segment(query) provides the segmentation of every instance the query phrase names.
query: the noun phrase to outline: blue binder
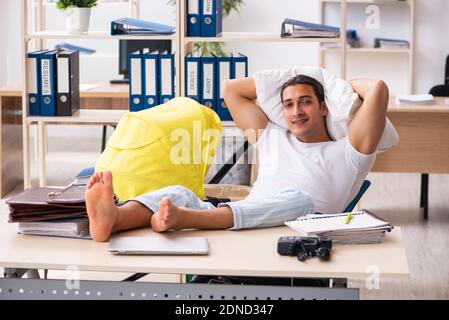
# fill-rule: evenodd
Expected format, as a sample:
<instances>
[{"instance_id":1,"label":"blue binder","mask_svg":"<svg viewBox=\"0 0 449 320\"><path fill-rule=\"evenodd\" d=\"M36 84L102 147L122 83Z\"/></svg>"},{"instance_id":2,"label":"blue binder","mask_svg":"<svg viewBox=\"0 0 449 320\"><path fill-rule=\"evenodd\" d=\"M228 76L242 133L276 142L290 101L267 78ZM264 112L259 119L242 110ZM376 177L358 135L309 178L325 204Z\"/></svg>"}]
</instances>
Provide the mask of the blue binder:
<instances>
[{"instance_id":1,"label":"blue binder","mask_svg":"<svg viewBox=\"0 0 449 320\"><path fill-rule=\"evenodd\" d=\"M187 22L187 36L201 36L201 24L200 15L202 4L202 0L186 0Z\"/></svg>"},{"instance_id":2,"label":"blue binder","mask_svg":"<svg viewBox=\"0 0 449 320\"><path fill-rule=\"evenodd\" d=\"M142 79L143 109L147 109L159 105L160 101L159 99L160 85L159 54L156 52L150 52L142 55L142 66L143 64Z\"/></svg>"},{"instance_id":3,"label":"blue binder","mask_svg":"<svg viewBox=\"0 0 449 320\"><path fill-rule=\"evenodd\" d=\"M248 57L240 53L239 52L237 56L233 56L232 63L232 70L233 68L232 77L234 79L238 79L248 77Z\"/></svg>"},{"instance_id":4,"label":"blue binder","mask_svg":"<svg viewBox=\"0 0 449 320\"><path fill-rule=\"evenodd\" d=\"M175 73L174 58L174 54L168 53L161 53L159 56L159 88L160 89L159 94L159 103L161 104L165 103L174 98L175 94Z\"/></svg>"},{"instance_id":5,"label":"blue binder","mask_svg":"<svg viewBox=\"0 0 449 320\"><path fill-rule=\"evenodd\" d=\"M131 112L143 110L144 103L143 105L142 78L143 69L142 64L142 54L139 52L135 52L128 55L129 77L130 78L129 85L129 103Z\"/></svg>"},{"instance_id":6,"label":"blue binder","mask_svg":"<svg viewBox=\"0 0 449 320\"><path fill-rule=\"evenodd\" d=\"M67 43L61 43L56 45L55 44L55 49L60 49L70 51L79 51L81 55L82 54L92 54L96 52L96 50L90 48L82 47L80 46Z\"/></svg>"},{"instance_id":7,"label":"blue binder","mask_svg":"<svg viewBox=\"0 0 449 320\"><path fill-rule=\"evenodd\" d=\"M122 18L111 22L111 35L121 35L125 34L144 35L148 34L161 35L169 35L175 33L175 27L158 23L138 19L128 18Z\"/></svg>"},{"instance_id":8,"label":"blue binder","mask_svg":"<svg viewBox=\"0 0 449 320\"><path fill-rule=\"evenodd\" d=\"M27 64L28 72L28 116L38 116L41 114L40 109L40 103L41 81L41 71L40 55L49 50L41 50L28 53L28 60Z\"/></svg>"},{"instance_id":9,"label":"blue binder","mask_svg":"<svg viewBox=\"0 0 449 320\"><path fill-rule=\"evenodd\" d=\"M202 0L201 17L201 37L216 37L222 33L222 0Z\"/></svg>"},{"instance_id":10,"label":"blue binder","mask_svg":"<svg viewBox=\"0 0 449 320\"><path fill-rule=\"evenodd\" d=\"M194 57L188 54L185 58L185 96L195 100L201 104L201 90L202 86L201 79L201 57Z\"/></svg>"},{"instance_id":11,"label":"blue binder","mask_svg":"<svg viewBox=\"0 0 449 320\"><path fill-rule=\"evenodd\" d=\"M222 121L231 121L232 117L230 113L228 108L226 107L224 99L222 95L222 85L225 80L233 79L233 61L232 57L217 57L217 88L216 92L217 96L217 106L216 111Z\"/></svg>"},{"instance_id":12,"label":"blue binder","mask_svg":"<svg viewBox=\"0 0 449 320\"><path fill-rule=\"evenodd\" d=\"M52 50L40 54L40 61L41 93L40 98L41 114L43 116L56 116L56 55L59 50Z\"/></svg>"},{"instance_id":13,"label":"blue binder","mask_svg":"<svg viewBox=\"0 0 449 320\"><path fill-rule=\"evenodd\" d=\"M294 37L294 30L299 28L300 29L320 31L324 31L334 33L333 37L340 37L340 29L336 27L319 24L312 23L298 20L290 19L286 18L283 22L281 28L281 37Z\"/></svg>"},{"instance_id":14,"label":"blue binder","mask_svg":"<svg viewBox=\"0 0 449 320\"><path fill-rule=\"evenodd\" d=\"M217 60L215 56L209 57L205 57L201 56L201 82L202 86L201 91L201 103L207 107L211 108L212 110L216 111L216 97L217 67L216 60Z\"/></svg>"}]
</instances>

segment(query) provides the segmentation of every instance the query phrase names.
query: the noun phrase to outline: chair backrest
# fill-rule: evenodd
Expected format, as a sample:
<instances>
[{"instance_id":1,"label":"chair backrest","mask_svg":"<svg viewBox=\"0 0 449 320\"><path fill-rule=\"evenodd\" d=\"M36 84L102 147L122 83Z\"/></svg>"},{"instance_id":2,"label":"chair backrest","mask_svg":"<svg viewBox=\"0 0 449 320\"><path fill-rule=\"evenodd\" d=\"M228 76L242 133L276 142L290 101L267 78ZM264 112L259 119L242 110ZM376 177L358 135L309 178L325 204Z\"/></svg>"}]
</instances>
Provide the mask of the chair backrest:
<instances>
[{"instance_id":1,"label":"chair backrest","mask_svg":"<svg viewBox=\"0 0 449 320\"><path fill-rule=\"evenodd\" d=\"M449 56L448 54L446 58L445 69L445 75L444 84L449 84Z\"/></svg>"},{"instance_id":2,"label":"chair backrest","mask_svg":"<svg viewBox=\"0 0 449 320\"><path fill-rule=\"evenodd\" d=\"M446 60L445 67L444 84L440 85L436 85L432 87L428 92L434 96L445 97L449 97L449 55L447 55Z\"/></svg>"}]
</instances>

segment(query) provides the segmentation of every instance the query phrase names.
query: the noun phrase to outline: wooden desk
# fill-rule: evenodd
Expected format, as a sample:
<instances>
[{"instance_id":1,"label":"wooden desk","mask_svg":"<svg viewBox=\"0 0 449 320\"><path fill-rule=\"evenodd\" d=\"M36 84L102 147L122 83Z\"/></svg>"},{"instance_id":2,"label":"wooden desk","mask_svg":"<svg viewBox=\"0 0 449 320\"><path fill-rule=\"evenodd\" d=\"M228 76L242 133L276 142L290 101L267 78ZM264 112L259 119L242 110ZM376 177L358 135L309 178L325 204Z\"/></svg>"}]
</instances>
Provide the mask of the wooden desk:
<instances>
[{"instance_id":1,"label":"wooden desk","mask_svg":"<svg viewBox=\"0 0 449 320\"><path fill-rule=\"evenodd\" d=\"M126 84L116 84L112 85L107 82L95 84L99 86L88 90L80 90L80 109L102 109L125 110L129 110L129 86ZM0 96L13 97L21 97L21 91L20 86L14 85L16 86L8 86L0 88Z\"/></svg>"},{"instance_id":2,"label":"wooden desk","mask_svg":"<svg viewBox=\"0 0 449 320\"><path fill-rule=\"evenodd\" d=\"M163 234L153 233L149 228L124 232L119 236L152 236L156 237L191 236L207 237L210 245L210 254L206 256L118 256L108 253L108 243L102 243L86 240L17 235L17 224L8 224L4 216L0 221L0 267L12 268L64 270L69 266L76 266L81 271L95 271L147 273L178 274L182 275L193 274L249 276L319 278L343 278L366 279L377 271L381 278L409 279L409 270L400 228L396 228L386 235L385 242L380 244L352 245L334 245L330 262L322 262L317 259L310 259L303 263L299 262L296 257L282 256L277 254L277 241L280 236L299 235L295 231L287 227L282 227L236 231L186 231Z\"/></svg>"},{"instance_id":3,"label":"wooden desk","mask_svg":"<svg viewBox=\"0 0 449 320\"><path fill-rule=\"evenodd\" d=\"M449 173L449 105L445 105L445 98L436 98L437 103L433 105L403 105L397 106L392 98L389 105L388 112L388 117L395 127L399 135L399 144L391 150L378 155L378 156L372 171L385 172L435 173Z\"/></svg>"},{"instance_id":4,"label":"wooden desk","mask_svg":"<svg viewBox=\"0 0 449 320\"><path fill-rule=\"evenodd\" d=\"M0 162L1 166L0 173L0 197L4 196L16 187L23 180L22 139L22 111L21 107L22 101L20 92L0 91L0 129L1 133L0 142Z\"/></svg>"}]
</instances>

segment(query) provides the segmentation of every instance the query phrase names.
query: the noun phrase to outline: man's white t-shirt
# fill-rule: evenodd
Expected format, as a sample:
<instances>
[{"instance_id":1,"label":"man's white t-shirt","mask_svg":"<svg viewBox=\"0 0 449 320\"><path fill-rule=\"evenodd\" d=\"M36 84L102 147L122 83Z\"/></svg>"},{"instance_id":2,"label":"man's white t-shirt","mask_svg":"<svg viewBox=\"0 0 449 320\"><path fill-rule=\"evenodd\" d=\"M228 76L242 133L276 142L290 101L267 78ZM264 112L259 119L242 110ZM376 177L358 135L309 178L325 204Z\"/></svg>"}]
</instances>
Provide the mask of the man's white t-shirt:
<instances>
[{"instance_id":1,"label":"man's white t-shirt","mask_svg":"<svg viewBox=\"0 0 449 320\"><path fill-rule=\"evenodd\" d=\"M341 140L315 143L303 143L287 130L271 122L270 122L256 143L259 163L257 178L252 188L249 198L264 198L273 196L284 188L294 188L309 195L313 199L315 212L326 213L342 212L357 194L365 178L375 161L376 153L366 155L359 152L351 145L348 136L340 139Z\"/></svg>"}]
</instances>

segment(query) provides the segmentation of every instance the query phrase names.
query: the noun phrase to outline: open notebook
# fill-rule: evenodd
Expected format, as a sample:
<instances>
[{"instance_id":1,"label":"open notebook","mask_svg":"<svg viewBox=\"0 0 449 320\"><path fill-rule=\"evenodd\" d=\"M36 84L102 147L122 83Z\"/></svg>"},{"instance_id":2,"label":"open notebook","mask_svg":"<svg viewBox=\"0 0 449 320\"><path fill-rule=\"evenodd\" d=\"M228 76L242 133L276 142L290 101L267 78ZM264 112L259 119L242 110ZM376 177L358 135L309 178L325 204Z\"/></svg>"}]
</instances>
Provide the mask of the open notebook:
<instances>
[{"instance_id":1,"label":"open notebook","mask_svg":"<svg viewBox=\"0 0 449 320\"><path fill-rule=\"evenodd\" d=\"M328 214L314 214L301 217L296 220L285 222L286 225L308 236L318 235L323 236L327 236L338 242L351 243L360 243L381 242L385 231L390 231L394 228L391 224L379 218L372 213L366 210L352 212L352 218L348 224L345 223L348 213Z\"/></svg>"}]
</instances>

